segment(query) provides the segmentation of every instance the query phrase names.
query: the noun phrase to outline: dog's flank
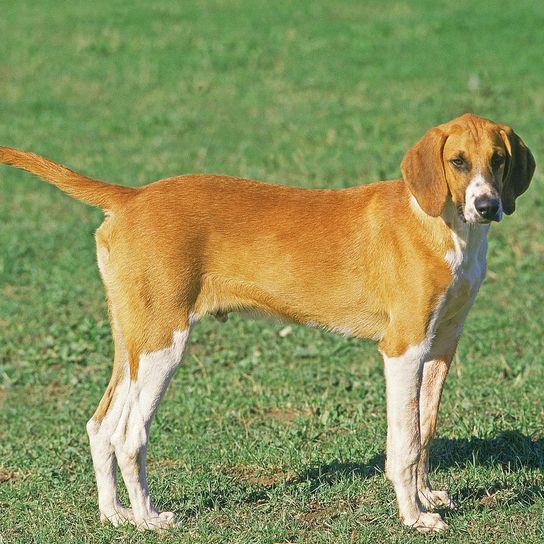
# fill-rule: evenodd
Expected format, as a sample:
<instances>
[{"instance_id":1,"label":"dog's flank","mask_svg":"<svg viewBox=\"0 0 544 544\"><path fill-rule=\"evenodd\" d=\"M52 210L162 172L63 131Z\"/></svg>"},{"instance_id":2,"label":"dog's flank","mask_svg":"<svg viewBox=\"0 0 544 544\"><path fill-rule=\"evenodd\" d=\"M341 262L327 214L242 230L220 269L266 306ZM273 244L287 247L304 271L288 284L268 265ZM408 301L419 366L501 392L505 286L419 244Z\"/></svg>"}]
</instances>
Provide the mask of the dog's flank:
<instances>
[{"instance_id":1,"label":"dog's flank","mask_svg":"<svg viewBox=\"0 0 544 544\"><path fill-rule=\"evenodd\" d=\"M162 528L174 523L173 513L159 513L153 505L146 482L145 461L151 419L180 360L192 326L206 314L224 319L232 310L263 314L356 337L378 340L385 365L388 427L386 472L395 487L402 522L421 531L439 531L447 527L440 515L426 510L453 504L445 491L433 490L428 477L429 446L435 431L442 388L467 315L485 275L488 224L514 212L516 198L528 188L535 166L531 153L511 128L468 114L430 130L406 155L402 162L403 179L340 190L310 190L213 175L188 175L162 180L134 190L94 180L34 154L0 147L0 161L33 172L80 200L105 209L107 217L96 233L98 267L107 293L115 350L111 381L87 427L96 475L101 519L116 524L130 522L141 528ZM120 505L116 484L117 462L127 488L132 509Z\"/></svg>"}]
</instances>

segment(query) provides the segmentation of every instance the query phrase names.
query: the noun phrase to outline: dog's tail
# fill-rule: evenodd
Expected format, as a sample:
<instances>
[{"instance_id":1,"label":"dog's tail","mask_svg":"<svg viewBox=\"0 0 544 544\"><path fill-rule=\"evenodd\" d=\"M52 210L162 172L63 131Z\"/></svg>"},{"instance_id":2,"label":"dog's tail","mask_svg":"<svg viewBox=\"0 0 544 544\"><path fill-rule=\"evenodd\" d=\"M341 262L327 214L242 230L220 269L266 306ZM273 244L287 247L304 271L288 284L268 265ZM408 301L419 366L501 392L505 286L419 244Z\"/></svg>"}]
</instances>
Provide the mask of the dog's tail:
<instances>
[{"instance_id":1,"label":"dog's tail","mask_svg":"<svg viewBox=\"0 0 544 544\"><path fill-rule=\"evenodd\" d=\"M6 164L20 168L40 177L59 188L74 198L107 211L113 210L122 204L135 193L136 189L107 183L84 176L69 169L64 166L33 153L7 147L0 147L0 163Z\"/></svg>"}]
</instances>

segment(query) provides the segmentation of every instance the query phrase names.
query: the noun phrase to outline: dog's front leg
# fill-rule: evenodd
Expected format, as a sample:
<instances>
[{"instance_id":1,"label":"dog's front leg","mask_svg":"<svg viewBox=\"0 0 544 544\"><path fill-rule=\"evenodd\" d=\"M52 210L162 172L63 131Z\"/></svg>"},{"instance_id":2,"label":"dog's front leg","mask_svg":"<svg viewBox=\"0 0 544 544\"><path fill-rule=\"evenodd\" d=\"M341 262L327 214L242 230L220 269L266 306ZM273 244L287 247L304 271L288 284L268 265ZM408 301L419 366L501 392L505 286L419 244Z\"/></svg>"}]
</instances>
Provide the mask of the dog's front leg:
<instances>
[{"instance_id":1,"label":"dog's front leg","mask_svg":"<svg viewBox=\"0 0 544 544\"><path fill-rule=\"evenodd\" d=\"M425 512L418 495L418 466L421 454L419 399L425 353L418 346L408 348L402 356L390 357L383 353L387 398L387 419L388 425L386 475L393 484L397 498L400 516L403 523L421 531L439 531L447 528L439 514Z\"/></svg>"},{"instance_id":2,"label":"dog's front leg","mask_svg":"<svg viewBox=\"0 0 544 544\"><path fill-rule=\"evenodd\" d=\"M429 480L428 471L429 448L435 433L439 408L443 386L457 345L457 337L448 342L447 347L441 348L441 355L433 355L431 359L424 363L420 396L420 426L422 451L418 466L418 487L420 500L427 510L437 507L454 508L454 504L446 491L433 490Z\"/></svg>"}]
</instances>

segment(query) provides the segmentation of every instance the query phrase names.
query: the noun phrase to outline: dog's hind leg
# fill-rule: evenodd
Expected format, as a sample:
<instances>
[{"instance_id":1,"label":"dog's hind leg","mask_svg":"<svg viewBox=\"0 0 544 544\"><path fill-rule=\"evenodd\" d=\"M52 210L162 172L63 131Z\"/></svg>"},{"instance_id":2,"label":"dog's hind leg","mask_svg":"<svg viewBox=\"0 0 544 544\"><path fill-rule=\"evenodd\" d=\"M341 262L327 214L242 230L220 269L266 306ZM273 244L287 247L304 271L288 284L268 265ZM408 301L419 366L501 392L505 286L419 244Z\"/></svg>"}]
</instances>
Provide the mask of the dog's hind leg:
<instances>
[{"instance_id":1,"label":"dog's hind leg","mask_svg":"<svg viewBox=\"0 0 544 544\"><path fill-rule=\"evenodd\" d=\"M115 525L133 521L132 511L122 506L118 498L116 476L117 464L114 449L111 443L111 436L115 429L125 402L128 389L129 377L128 356L120 335L115 329L115 325L112 319L113 332L115 340L115 351L112 376L104 394L94 414L87 424L87 429L97 485L100 516L102 523L109 522Z\"/></svg>"},{"instance_id":2,"label":"dog's hind leg","mask_svg":"<svg viewBox=\"0 0 544 544\"><path fill-rule=\"evenodd\" d=\"M101 520L111 522L115 525L128 521L146 529L170 525L175 521L172 513L159 514L152 504L147 486L145 470L146 450L151 420L174 372L181 360L190 329L188 312L183 311L182 297L170 292L153 292L145 291L153 288L143 272L134 267L127 268L115 262L111 255L119 255L127 246L118 246L110 252L114 231L111 218L97 232L97 255L99 267L108 295L112 331L115 342L115 353L112 377L104 395L95 413L87 425L96 477ZM121 470L131 502L132 509L122 507L118 498L116 482L117 463Z\"/></svg>"},{"instance_id":3,"label":"dog's hind leg","mask_svg":"<svg viewBox=\"0 0 544 544\"><path fill-rule=\"evenodd\" d=\"M189 335L189 325L185 329L172 331L170 346L150 352L141 352L137 356L137 366L131 363L131 374L124 395L124 400L111 441L129 495L132 508L132 521L141 529L159 529L175 524L175 515L170 512L159 513L154 506L149 493L146 477L146 451L152 419L160 401L176 369L180 364Z\"/></svg>"}]
</instances>

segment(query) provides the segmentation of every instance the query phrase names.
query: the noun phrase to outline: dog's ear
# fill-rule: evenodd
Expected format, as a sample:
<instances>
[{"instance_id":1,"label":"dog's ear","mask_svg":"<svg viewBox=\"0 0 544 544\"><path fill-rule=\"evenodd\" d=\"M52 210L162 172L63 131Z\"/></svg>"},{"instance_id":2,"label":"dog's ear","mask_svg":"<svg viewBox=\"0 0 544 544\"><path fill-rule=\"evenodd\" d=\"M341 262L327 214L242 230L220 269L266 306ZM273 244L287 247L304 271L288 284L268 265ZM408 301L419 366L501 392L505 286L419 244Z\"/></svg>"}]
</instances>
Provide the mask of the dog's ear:
<instances>
[{"instance_id":1,"label":"dog's ear","mask_svg":"<svg viewBox=\"0 0 544 544\"><path fill-rule=\"evenodd\" d=\"M531 180L535 169L535 161L531 152L526 146L520 137L507 125L502 125L499 133L504 143L507 152L506 163L504 169L504 182L501 197L504 212L509 215L515 211L515 202L516 198L526 191L529 186Z\"/></svg>"},{"instance_id":2,"label":"dog's ear","mask_svg":"<svg viewBox=\"0 0 544 544\"><path fill-rule=\"evenodd\" d=\"M401 169L405 182L421 208L430 216L436 217L441 215L448 195L448 189L443 162L443 149L448 135L439 128L433 128L428 131L406 154L401 164Z\"/></svg>"}]
</instances>

